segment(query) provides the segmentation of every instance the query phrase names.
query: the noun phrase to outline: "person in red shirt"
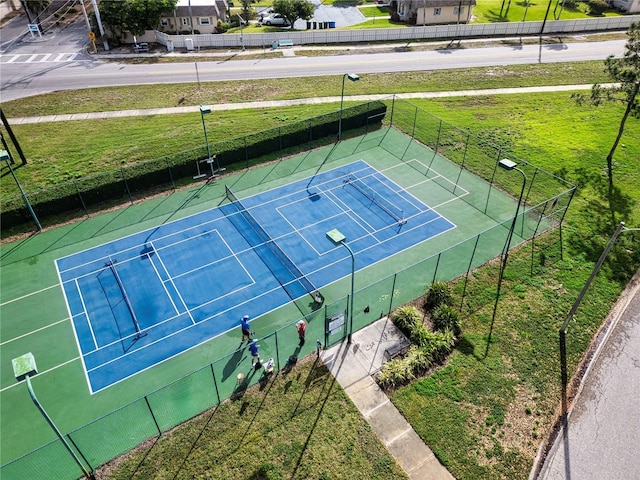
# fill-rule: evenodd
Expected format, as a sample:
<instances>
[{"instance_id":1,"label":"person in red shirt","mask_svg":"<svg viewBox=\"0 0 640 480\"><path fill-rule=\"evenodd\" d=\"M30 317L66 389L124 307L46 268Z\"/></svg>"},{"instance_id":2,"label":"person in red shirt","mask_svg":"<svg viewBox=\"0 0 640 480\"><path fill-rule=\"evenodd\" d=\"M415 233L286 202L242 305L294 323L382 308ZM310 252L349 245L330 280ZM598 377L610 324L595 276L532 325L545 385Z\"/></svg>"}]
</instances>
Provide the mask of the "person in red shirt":
<instances>
[{"instance_id":1,"label":"person in red shirt","mask_svg":"<svg viewBox=\"0 0 640 480\"><path fill-rule=\"evenodd\" d=\"M296 327L299 337L299 346L303 346L305 342L306 325L307 325L305 321L301 319L296 323Z\"/></svg>"}]
</instances>

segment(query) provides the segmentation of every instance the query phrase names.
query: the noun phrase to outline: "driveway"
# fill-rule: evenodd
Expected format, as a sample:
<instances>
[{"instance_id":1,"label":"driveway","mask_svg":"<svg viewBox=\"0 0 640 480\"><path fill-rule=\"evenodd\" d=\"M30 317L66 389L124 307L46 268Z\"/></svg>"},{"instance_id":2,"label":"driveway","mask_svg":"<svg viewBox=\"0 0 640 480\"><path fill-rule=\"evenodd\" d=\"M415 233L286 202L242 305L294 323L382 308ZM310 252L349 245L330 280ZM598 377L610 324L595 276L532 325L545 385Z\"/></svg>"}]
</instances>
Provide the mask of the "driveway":
<instances>
[{"instance_id":1,"label":"driveway","mask_svg":"<svg viewBox=\"0 0 640 480\"><path fill-rule=\"evenodd\" d=\"M357 6L341 6L323 5L320 0L311 0L315 7L314 15L310 22L335 22L335 27L345 27L366 21L366 17L361 13ZM306 29L306 20L299 20L294 23L294 29L302 30Z\"/></svg>"}]
</instances>

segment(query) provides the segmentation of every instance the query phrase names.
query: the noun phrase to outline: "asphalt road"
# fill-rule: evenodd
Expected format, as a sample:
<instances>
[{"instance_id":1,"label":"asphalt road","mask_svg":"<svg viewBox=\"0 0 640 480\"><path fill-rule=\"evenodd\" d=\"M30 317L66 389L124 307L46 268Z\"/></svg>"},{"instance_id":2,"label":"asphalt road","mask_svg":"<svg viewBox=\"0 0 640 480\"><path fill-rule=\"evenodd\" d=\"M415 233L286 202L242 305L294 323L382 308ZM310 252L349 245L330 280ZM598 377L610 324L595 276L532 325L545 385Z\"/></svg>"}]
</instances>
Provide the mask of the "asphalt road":
<instances>
[{"instance_id":1,"label":"asphalt road","mask_svg":"<svg viewBox=\"0 0 640 480\"><path fill-rule=\"evenodd\" d=\"M264 59L215 60L195 63L129 64L102 61L94 59L84 53L83 24L79 22L64 34L52 34L37 42L23 42L0 54L2 100L7 101L28 96L62 90L97 87L232 80L303 77L326 75L341 75L348 71L360 74L451 69L518 64L552 63L591 60L603 60L610 55L622 56L626 42L622 40L598 42L498 46L471 48L444 48L432 51L415 51L304 57L302 51L298 56ZM65 35L70 39L65 43Z\"/></svg>"},{"instance_id":2,"label":"asphalt road","mask_svg":"<svg viewBox=\"0 0 640 480\"><path fill-rule=\"evenodd\" d=\"M627 302L614 325L598 356L594 360L584 380L583 387L570 414L566 428L560 433L547 457L538 480L635 480L640 478L640 456L637 449L640 444L640 410L638 403L640 390L640 270L630 284L629 297L622 296L619 302Z\"/></svg>"}]
</instances>

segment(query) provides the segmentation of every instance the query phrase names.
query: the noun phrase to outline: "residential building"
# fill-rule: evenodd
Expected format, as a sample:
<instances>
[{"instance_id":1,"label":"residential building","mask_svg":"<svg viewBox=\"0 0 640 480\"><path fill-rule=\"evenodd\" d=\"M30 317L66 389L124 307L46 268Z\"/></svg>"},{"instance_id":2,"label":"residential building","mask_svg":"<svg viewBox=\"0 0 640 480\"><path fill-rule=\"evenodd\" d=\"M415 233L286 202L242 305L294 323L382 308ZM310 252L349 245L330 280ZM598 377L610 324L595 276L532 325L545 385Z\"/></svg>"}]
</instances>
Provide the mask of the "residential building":
<instances>
[{"instance_id":1,"label":"residential building","mask_svg":"<svg viewBox=\"0 0 640 480\"><path fill-rule=\"evenodd\" d=\"M460 23L468 23L471 18L472 7L476 4L476 0L395 0L391 2L391 8L397 13L399 20L409 23L417 25L451 24Z\"/></svg>"},{"instance_id":2,"label":"residential building","mask_svg":"<svg viewBox=\"0 0 640 480\"><path fill-rule=\"evenodd\" d=\"M218 20L226 22L229 12L229 8L227 0L178 0L177 6L172 15L167 15L161 18L159 30L166 33L177 34L206 34L217 33L217 28Z\"/></svg>"},{"instance_id":3,"label":"residential building","mask_svg":"<svg viewBox=\"0 0 640 480\"><path fill-rule=\"evenodd\" d=\"M612 0L612 5L616 8L626 13L640 13L640 0Z\"/></svg>"}]
</instances>

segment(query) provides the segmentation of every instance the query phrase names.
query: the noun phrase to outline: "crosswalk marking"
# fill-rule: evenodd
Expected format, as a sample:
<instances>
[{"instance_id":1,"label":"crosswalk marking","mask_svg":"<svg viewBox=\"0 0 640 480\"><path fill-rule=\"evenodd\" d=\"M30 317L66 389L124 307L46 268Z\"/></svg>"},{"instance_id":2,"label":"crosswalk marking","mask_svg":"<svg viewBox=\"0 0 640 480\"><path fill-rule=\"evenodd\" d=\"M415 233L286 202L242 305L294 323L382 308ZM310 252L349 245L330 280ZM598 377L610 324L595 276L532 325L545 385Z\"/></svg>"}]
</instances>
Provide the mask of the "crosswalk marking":
<instances>
[{"instance_id":1,"label":"crosswalk marking","mask_svg":"<svg viewBox=\"0 0 640 480\"><path fill-rule=\"evenodd\" d=\"M76 52L72 53L61 53L55 54L51 53L37 54L0 54L0 64L19 63L55 63L75 61L88 61L88 58L76 58L79 54Z\"/></svg>"}]
</instances>

